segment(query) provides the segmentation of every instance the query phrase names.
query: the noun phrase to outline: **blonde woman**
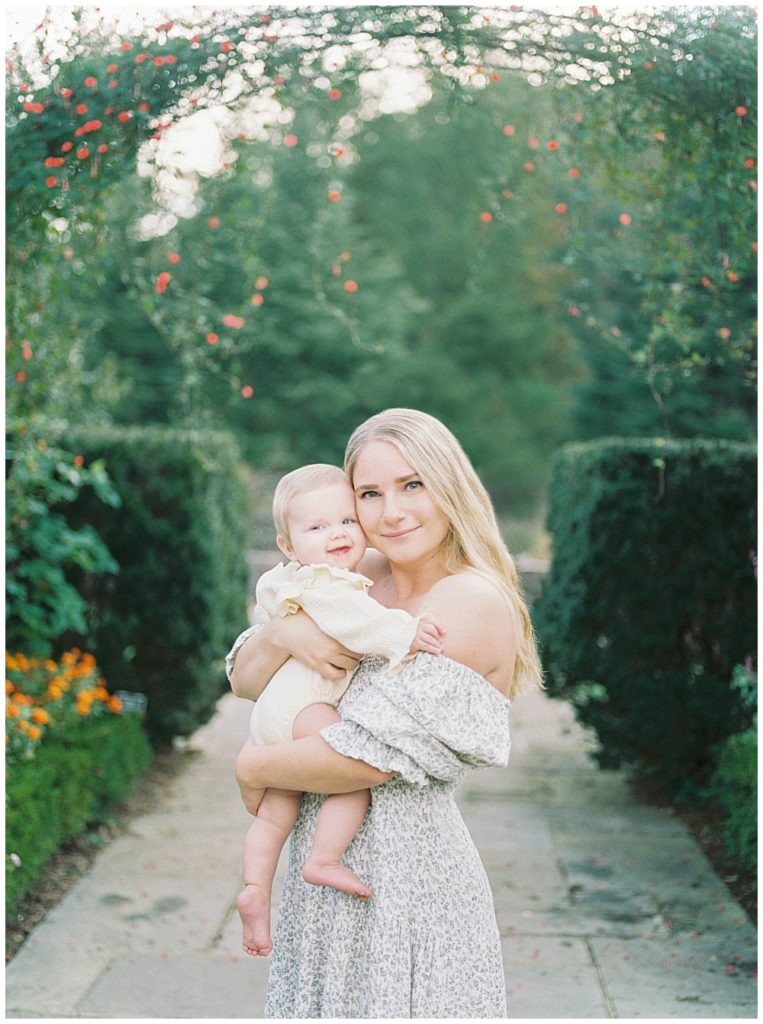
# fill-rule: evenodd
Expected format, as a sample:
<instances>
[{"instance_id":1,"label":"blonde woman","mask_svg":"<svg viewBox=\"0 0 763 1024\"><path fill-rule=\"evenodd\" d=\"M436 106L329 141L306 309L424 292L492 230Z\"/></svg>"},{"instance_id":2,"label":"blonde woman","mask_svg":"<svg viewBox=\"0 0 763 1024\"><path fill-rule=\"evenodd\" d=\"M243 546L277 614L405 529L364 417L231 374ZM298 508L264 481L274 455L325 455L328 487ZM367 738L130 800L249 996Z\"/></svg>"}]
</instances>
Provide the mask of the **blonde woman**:
<instances>
[{"instance_id":1,"label":"blonde woman","mask_svg":"<svg viewBox=\"0 0 763 1024\"><path fill-rule=\"evenodd\" d=\"M373 580L372 596L384 606L435 618L445 630L441 657L420 653L396 676L383 658L365 657L337 708L343 720L308 738L264 747L244 746L236 770L246 806L254 813L264 787L306 791L292 838L268 986L266 1016L285 1018L496 1018L507 1014L499 932L487 877L452 796L466 766L506 765L509 751L508 702L521 687L540 685L540 672L531 625L511 558L500 537L489 497L456 439L438 419L414 410L390 409L368 419L350 437L344 465L354 490L358 518L372 548L358 569ZM231 681L235 693L254 700L287 657L295 656L327 678L342 679L359 657L321 633L304 612L245 632L234 645ZM375 896L364 904L334 889L307 886L299 875L324 794L351 792L373 786L371 807L346 855L346 864L368 883Z\"/></svg>"}]
</instances>

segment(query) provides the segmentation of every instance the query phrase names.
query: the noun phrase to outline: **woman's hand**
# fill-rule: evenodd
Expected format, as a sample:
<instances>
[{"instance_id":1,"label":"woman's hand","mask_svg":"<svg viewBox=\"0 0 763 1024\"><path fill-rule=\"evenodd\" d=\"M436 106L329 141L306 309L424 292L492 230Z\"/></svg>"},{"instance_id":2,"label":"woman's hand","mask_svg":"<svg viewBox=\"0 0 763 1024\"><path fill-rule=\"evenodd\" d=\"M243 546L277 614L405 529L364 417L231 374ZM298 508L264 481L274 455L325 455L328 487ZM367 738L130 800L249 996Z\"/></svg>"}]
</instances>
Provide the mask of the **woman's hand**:
<instances>
[{"instance_id":1,"label":"woman's hand","mask_svg":"<svg viewBox=\"0 0 763 1024\"><path fill-rule=\"evenodd\" d=\"M316 624L303 610L275 621L279 624L274 629L273 642L294 657L326 679L339 682L343 680L347 671L354 671L360 659L360 655L351 651L338 641L322 632Z\"/></svg>"},{"instance_id":2,"label":"woman's hand","mask_svg":"<svg viewBox=\"0 0 763 1024\"><path fill-rule=\"evenodd\" d=\"M256 754L259 748L249 738L245 743L236 760L236 775L243 801L249 813L256 815L266 787L257 785L258 769Z\"/></svg>"},{"instance_id":3,"label":"woman's hand","mask_svg":"<svg viewBox=\"0 0 763 1024\"><path fill-rule=\"evenodd\" d=\"M274 618L246 640L237 653L231 675L231 690L240 697L256 701L275 673L292 655L327 679L339 682L345 678L345 672L356 669L360 655L350 651L340 643L322 632L309 616L301 610L284 618Z\"/></svg>"}]
</instances>

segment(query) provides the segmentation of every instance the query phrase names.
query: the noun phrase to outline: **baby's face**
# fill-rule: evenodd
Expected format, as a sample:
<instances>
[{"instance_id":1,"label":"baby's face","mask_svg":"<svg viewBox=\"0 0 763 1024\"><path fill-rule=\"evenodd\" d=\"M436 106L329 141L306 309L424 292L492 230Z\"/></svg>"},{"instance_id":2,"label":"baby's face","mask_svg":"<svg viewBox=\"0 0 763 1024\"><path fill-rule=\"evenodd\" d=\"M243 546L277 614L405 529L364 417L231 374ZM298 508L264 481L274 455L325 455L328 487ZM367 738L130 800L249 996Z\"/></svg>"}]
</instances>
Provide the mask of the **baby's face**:
<instances>
[{"instance_id":1,"label":"baby's face","mask_svg":"<svg viewBox=\"0 0 763 1024\"><path fill-rule=\"evenodd\" d=\"M287 557L304 565L323 563L351 570L355 569L365 553L367 544L365 536L357 520L354 493L349 484L338 482L296 496L288 505L286 516L290 537L289 541L279 537L279 546Z\"/></svg>"}]
</instances>

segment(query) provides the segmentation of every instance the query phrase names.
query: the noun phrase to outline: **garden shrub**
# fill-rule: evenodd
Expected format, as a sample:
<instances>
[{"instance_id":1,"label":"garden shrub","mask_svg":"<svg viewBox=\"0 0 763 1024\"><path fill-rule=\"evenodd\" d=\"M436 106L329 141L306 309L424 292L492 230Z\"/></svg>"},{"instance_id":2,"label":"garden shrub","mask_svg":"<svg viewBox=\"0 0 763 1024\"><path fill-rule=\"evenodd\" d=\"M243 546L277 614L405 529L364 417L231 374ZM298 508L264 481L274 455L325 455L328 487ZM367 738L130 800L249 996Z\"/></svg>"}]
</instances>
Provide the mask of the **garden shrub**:
<instances>
[{"instance_id":1,"label":"garden shrub","mask_svg":"<svg viewBox=\"0 0 763 1024\"><path fill-rule=\"evenodd\" d=\"M89 824L105 819L110 804L129 794L151 761L151 747L137 714L123 714L100 720L83 720L65 734L52 736L41 744L34 757L8 766L6 778L6 914L12 913L16 904L29 890L40 876L47 862L63 842L80 834Z\"/></svg>"},{"instance_id":2,"label":"garden shrub","mask_svg":"<svg viewBox=\"0 0 763 1024\"><path fill-rule=\"evenodd\" d=\"M32 655L46 655L52 652L55 641L68 630L85 628L85 601L66 578L67 567L79 566L92 574L117 571L117 566L102 541L88 523L73 529L69 521L70 505L84 487L92 488L92 497L112 507L119 506L119 500L99 460L86 467L78 464L77 457L48 442L47 433L38 423L9 422L7 430L6 451L7 469L6 492L6 645Z\"/></svg>"},{"instance_id":3,"label":"garden shrub","mask_svg":"<svg viewBox=\"0 0 763 1024\"><path fill-rule=\"evenodd\" d=\"M753 724L749 729L728 737L721 745L717 753L717 766L712 776L707 795L717 800L725 810L724 843L731 858L744 869L754 873L757 865L757 677L749 664L735 667L732 688L738 690L743 701L753 714Z\"/></svg>"},{"instance_id":4,"label":"garden shrub","mask_svg":"<svg viewBox=\"0 0 763 1024\"><path fill-rule=\"evenodd\" d=\"M224 655L246 621L247 573L247 494L240 472L238 447L226 432L176 430L159 427L135 428L110 427L69 430L66 445L84 456L85 464L103 459L122 505L115 514L83 492L72 508L73 521L92 524L119 565L118 575L108 577L79 573L75 584L88 602L86 631L69 639L97 652L99 665L114 689L143 692L148 696L147 729L157 743L188 734L209 718L224 686Z\"/></svg>"},{"instance_id":5,"label":"garden shrub","mask_svg":"<svg viewBox=\"0 0 763 1024\"><path fill-rule=\"evenodd\" d=\"M59 660L30 658L22 653L6 654L6 902L8 913L31 887L62 842L81 833L88 824L102 819L109 804L129 793L151 760L151 747L138 716L123 712L121 699L107 690L93 656L75 649L64 653Z\"/></svg>"},{"instance_id":6,"label":"garden shrub","mask_svg":"<svg viewBox=\"0 0 763 1024\"><path fill-rule=\"evenodd\" d=\"M549 691L571 699L582 722L595 728L600 744L599 761L608 766L628 765L672 795L689 795L709 780L715 745L750 725L750 713L739 693L730 686L734 666L755 649L756 613L755 549L756 451L751 445L711 440L609 439L565 446L556 459L552 476L548 524L555 540L552 568L534 612Z\"/></svg>"}]
</instances>

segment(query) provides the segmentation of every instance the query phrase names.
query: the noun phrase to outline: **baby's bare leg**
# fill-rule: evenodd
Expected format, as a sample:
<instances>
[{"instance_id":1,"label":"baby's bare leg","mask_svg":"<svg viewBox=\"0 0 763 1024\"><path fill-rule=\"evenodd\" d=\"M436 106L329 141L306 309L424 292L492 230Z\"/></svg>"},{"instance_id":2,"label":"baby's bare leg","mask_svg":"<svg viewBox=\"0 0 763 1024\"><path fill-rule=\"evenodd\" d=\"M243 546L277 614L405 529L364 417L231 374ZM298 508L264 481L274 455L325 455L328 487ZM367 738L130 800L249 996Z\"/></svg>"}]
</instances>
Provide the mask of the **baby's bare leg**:
<instances>
[{"instance_id":1,"label":"baby's bare leg","mask_svg":"<svg viewBox=\"0 0 763 1024\"><path fill-rule=\"evenodd\" d=\"M362 822L370 801L370 791L366 789L351 793L330 795L326 798L318 814L311 852L302 869L302 877L310 884L330 886L365 900L371 896L371 892L341 860ZM297 716L293 728L293 735L295 739L318 732L322 728L342 719L331 705L320 703L308 706Z\"/></svg>"},{"instance_id":2,"label":"baby's bare leg","mask_svg":"<svg viewBox=\"0 0 763 1024\"><path fill-rule=\"evenodd\" d=\"M252 956L267 956L273 948L270 933L270 905L272 884L281 851L296 819L302 793L268 788L260 804L257 816L249 827L244 842L243 869L244 887L237 900L237 907L243 923L243 949Z\"/></svg>"}]
</instances>

